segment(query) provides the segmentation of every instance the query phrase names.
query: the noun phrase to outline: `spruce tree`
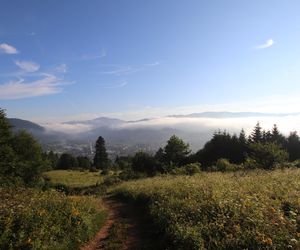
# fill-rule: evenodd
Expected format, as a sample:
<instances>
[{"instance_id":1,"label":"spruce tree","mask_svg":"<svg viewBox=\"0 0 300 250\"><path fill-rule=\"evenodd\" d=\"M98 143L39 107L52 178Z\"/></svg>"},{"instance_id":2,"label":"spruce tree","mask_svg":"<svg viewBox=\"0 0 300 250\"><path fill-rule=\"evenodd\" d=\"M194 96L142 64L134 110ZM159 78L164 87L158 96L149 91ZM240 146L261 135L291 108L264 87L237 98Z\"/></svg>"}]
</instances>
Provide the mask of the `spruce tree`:
<instances>
[{"instance_id":1,"label":"spruce tree","mask_svg":"<svg viewBox=\"0 0 300 250\"><path fill-rule=\"evenodd\" d=\"M259 122L257 122L256 126L255 126L253 131L250 136L250 138L249 138L251 143L258 143L263 141L263 138L262 129Z\"/></svg>"},{"instance_id":2,"label":"spruce tree","mask_svg":"<svg viewBox=\"0 0 300 250\"><path fill-rule=\"evenodd\" d=\"M108 168L108 157L105 146L105 140L101 136L97 139L95 149L94 164L93 164L95 168L104 170Z\"/></svg>"}]
</instances>

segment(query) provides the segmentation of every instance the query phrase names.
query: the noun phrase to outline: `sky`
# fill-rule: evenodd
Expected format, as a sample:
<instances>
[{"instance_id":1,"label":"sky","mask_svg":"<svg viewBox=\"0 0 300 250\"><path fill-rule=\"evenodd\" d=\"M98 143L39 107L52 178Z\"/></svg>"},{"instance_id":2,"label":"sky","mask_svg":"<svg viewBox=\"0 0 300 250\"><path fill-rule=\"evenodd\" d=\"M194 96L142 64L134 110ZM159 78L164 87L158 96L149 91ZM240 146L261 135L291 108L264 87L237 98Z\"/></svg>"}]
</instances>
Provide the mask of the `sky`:
<instances>
[{"instance_id":1,"label":"sky","mask_svg":"<svg viewBox=\"0 0 300 250\"><path fill-rule=\"evenodd\" d=\"M0 107L6 109L8 116L37 121L85 119L101 116L119 117L125 119L136 119L176 114L185 114L206 111L219 111L288 112L299 112L300 96L300 0L230 0L226 1L214 0L154 0L150 1L130 0L125 1L109 0L43 0L1 0L0 7Z\"/></svg>"}]
</instances>

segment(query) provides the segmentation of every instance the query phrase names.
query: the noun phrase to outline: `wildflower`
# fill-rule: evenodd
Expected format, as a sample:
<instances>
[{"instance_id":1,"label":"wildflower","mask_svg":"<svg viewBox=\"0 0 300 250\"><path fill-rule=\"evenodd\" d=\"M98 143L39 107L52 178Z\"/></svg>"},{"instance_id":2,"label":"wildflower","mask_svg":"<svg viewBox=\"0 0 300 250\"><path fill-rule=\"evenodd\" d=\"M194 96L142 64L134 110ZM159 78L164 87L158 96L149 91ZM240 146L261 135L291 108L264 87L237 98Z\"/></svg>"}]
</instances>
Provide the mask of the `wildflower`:
<instances>
[{"instance_id":1,"label":"wildflower","mask_svg":"<svg viewBox=\"0 0 300 250\"><path fill-rule=\"evenodd\" d=\"M268 245L272 245L273 244L272 239L268 237L269 238L264 239L263 242Z\"/></svg>"},{"instance_id":2,"label":"wildflower","mask_svg":"<svg viewBox=\"0 0 300 250\"><path fill-rule=\"evenodd\" d=\"M293 238L292 240L291 238L290 242L293 244L297 244L299 242L297 240Z\"/></svg>"}]
</instances>

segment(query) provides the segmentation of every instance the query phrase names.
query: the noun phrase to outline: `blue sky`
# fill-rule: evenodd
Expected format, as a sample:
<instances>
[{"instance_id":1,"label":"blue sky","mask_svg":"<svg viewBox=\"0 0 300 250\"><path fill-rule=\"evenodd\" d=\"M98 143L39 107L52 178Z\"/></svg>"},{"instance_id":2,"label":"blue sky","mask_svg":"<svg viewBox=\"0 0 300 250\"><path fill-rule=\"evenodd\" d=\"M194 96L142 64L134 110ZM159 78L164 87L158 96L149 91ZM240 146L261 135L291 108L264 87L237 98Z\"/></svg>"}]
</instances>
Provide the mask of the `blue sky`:
<instances>
[{"instance_id":1,"label":"blue sky","mask_svg":"<svg viewBox=\"0 0 300 250\"><path fill-rule=\"evenodd\" d=\"M201 1L197 0L181 1L177 0L153 1L80 0L74 1L2 0L0 11L0 107L6 108L9 116L35 120L85 118L107 115L128 119L179 113L188 113L212 110L280 112L292 112L299 111L300 71L300 2L296 0L281 1L277 0L235 0L221 1L211 0Z\"/></svg>"}]
</instances>

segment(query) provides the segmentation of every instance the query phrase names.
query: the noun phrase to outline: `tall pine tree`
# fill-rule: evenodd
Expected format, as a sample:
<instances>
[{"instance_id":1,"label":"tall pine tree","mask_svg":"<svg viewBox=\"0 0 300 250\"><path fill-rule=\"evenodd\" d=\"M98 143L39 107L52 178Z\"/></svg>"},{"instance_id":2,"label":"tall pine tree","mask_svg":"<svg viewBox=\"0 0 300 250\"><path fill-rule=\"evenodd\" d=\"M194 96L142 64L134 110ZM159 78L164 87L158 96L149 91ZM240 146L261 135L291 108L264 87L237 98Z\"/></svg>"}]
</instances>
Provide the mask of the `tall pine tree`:
<instances>
[{"instance_id":1,"label":"tall pine tree","mask_svg":"<svg viewBox=\"0 0 300 250\"><path fill-rule=\"evenodd\" d=\"M94 167L98 169L105 170L108 168L108 157L105 146L105 140L101 136L97 139L95 149L96 150L94 158Z\"/></svg>"},{"instance_id":2,"label":"tall pine tree","mask_svg":"<svg viewBox=\"0 0 300 250\"><path fill-rule=\"evenodd\" d=\"M249 139L251 143L258 143L263 141L263 136L262 129L259 122L257 122L256 126L254 128L253 132L251 134Z\"/></svg>"}]
</instances>

